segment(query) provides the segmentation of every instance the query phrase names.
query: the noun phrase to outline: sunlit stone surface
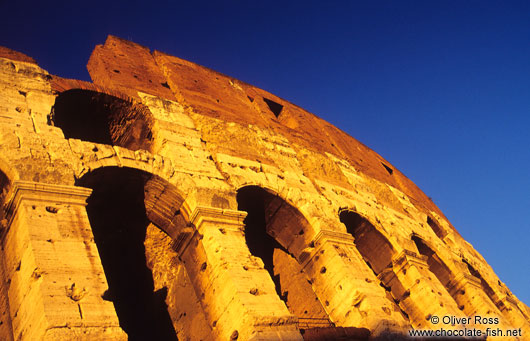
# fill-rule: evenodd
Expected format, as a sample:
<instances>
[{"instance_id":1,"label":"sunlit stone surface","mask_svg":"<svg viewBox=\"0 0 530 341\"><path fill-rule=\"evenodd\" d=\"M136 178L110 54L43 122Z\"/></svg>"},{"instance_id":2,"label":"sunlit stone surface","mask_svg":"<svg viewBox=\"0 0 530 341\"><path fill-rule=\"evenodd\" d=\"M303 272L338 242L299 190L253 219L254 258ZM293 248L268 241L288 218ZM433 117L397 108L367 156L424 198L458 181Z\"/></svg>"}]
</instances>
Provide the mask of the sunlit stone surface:
<instances>
[{"instance_id":1,"label":"sunlit stone surface","mask_svg":"<svg viewBox=\"0 0 530 341\"><path fill-rule=\"evenodd\" d=\"M430 316L476 316L499 318L498 328L522 330L523 335L530 335L529 308L514 296L472 246L463 239L429 198L398 170L373 151L329 123L268 92L193 63L109 35L104 45L97 45L87 65L94 83L61 78L42 70L31 57L0 47L0 223L0 340L8 340L196 340L363 340L376 337L407 335L409 328L433 329ZM472 324L483 331L488 325Z\"/></svg>"}]
</instances>

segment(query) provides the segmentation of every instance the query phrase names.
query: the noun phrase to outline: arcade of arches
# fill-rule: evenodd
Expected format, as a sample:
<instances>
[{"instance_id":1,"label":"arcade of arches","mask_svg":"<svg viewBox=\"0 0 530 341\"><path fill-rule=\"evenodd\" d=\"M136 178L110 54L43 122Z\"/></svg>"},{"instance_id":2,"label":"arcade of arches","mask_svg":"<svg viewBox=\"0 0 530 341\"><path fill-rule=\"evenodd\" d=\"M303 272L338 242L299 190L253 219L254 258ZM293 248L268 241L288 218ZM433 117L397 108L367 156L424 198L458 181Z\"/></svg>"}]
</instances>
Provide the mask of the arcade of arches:
<instances>
[{"instance_id":1,"label":"arcade of arches","mask_svg":"<svg viewBox=\"0 0 530 341\"><path fill-rule=\"evenodd\" d=\"M53 76L22 53L0 48L0 308L0 340L249 340L400 339L412 328L432 329L429 316L497 316L503 330L521 328L523 335L530 333L530 310L500 280L484 259L465 241L429 198L388 161L339 129L295 105L261 89L184 60L111 36L94 50L87 65L93 83Z\"/></svg>"}]
</instances>

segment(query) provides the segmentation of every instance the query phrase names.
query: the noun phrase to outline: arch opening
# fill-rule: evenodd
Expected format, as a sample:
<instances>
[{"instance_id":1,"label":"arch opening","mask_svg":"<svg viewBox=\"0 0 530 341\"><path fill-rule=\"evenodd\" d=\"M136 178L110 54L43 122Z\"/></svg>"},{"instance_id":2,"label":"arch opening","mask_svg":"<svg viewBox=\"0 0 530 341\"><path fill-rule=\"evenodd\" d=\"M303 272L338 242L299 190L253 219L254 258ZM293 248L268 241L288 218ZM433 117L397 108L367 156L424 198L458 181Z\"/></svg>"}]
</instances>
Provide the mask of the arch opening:
<instances>
[{"instance_id":1,"label":"arch opening","mask_svg":"<svg viewBox=\"0 0 530 341\"><path fill-rule=\"evenodd\" d=\"M297 260L294 254L301 250L307 236L309 225L298 210L279 197L262 188L255 186L248 186L240 189L237 194L238 209L249 213L245 219L245 236L248 248L252 255L261 258L275 285L277 294L285 303L291 313L300 318L328 320L328 316Z\"/></svg>"},{"instance_id":2,"label":"arch opening","mask_svg":"<svg viewBox=\"0 0 530 341\"><path fill-rule=\"evenodd\" d=\"M347 232L353 236L355 245L367 265L380 280L379 284L386 291L386 296L395 309L400 312L405 320L409 320L409 313L400 305L400 301L408 297L402 293L407 291L402 287L401 283L393 283L395 284L384 283L379 276L384 274L386 269L392 269L392 259L395 253L394 249L390 243L383 234L378 231L374 225L364 217L352 210L341 210L339 213L339 219L346 227Z\"/></svg>"},{"instance_id":3,"label":"arch opening","mask_svg":"<svg viewBox=\"0 0 530 341\"><path fill-rule=\"evenodd\" d=\"M96 170L86 175L78 181L77 185L92 188L93 192L87 201L87 211L95 240L109 287L103 298L114 303L121 328L129 335L130 340L156 339L161 340L177 340L176 333L171 320L166 302L167 286L155 291L153 276L146 259L146 233L150 224L145 207L144 185L152 176L142 171L126 168L109 167Z\"/></svg>"},{"instance_id":4,"label":"arch opening","mask_svg":"<svg viewBox=\"0 0 530 341\"><path fill-rule=\"evenodd\" d=\"M377 275L383 271L383 270L392 266L392 257L395 252L389 241L365 218L353 211L349 210L344 210L340 212L339 217L340 221L346 226L347 232L351 234L354 238L354 242L365 261L368 265Z\"/></svg>"},{"instance_id":5,"label":"arch opening","mask_svg":"<svg viewBox=\"0 0 530 341\"><path fill-rule=\"evenodd\" d=\"M427 262L430 270L438 279L441 283L449 292L450 283L454 276L450 270L447 266L439 257L419 236L413 235L411 239L412 239L418 250L421 255L427 257Z\"/></svg>"},{"instance_id":6,"label":"arch opening","mask_svg":"<svg viewBox=\"0 0 530 341\"><path fill-rule=\"evenodd\" d=\"M0 220L3 220L5 214L4 210L4 206L7 194L9 190L10 181L7 175L1 171L0 172ZM0 234L1 236L2 225L0 225Z\"/></svg>"},{"instance_id":7,"label":"arch opening","mask_svg":"<svg viewBox=\"0 0 530 341\"><path fill-rule=\"evenodd\" d=\"M492 288L489 284L482 276L479 271L474 268L466 259L462 259L462 260L466 265L468 269L471 274L472 275L480 280L482 288L488 297L492 302L493 304L499 308L500 308L501 303L499 303L497 296Z\"/></svg>"},{"instance_id":8,"label":"arch opening","mask_svg":"<svg viewBox=\"0 0 530 341\"><path fill-rule=\"evenodd\" d=\"M455 278L454 274L432 248L428 246L426 242L417 235L413 235L411 239L414 242L419 253L427 258L427 262L430 272L433 273L449 294L460 309L468 314L474 313L474 309L472 305L466 304L465 291L457 292L454 288L452 283Z\"/></svg>"},{"instance_id":9,"label":"arch opening","mask_svg":"<svg viewBox=\"0 0 530 341\"><path fill-rule=\"evenodd\" d=\"M121 146L133 150L143 149L150 151L153 137L151 115L148 109L140 104L135 104L107 94L89 90L73 89L61 93L57 97L50 116L49 124L54 125L62 129L66 138L73 138L96 143Z\"/></svg>"}]
</instances>

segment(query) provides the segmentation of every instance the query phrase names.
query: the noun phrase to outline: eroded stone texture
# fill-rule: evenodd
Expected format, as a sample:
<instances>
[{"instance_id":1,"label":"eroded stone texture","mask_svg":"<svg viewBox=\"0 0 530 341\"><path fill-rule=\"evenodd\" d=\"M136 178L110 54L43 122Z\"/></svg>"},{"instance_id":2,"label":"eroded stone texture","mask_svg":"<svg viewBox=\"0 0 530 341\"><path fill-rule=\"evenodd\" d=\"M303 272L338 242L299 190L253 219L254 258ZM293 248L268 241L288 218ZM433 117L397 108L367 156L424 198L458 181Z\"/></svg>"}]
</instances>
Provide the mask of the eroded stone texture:
<instances>
[{"instance_id":1,"label":"eroded stone texture","mask_svg":"<svg viewBox=\"0 0 530 341\"><path fill-rule=\"evenodd\" d=\"M431 315L480 316L500 317L500 328L521 328L524 337L530 334L530 309L514 296L472 246L463 239L435 205L412 182L379 155L329 123L268 92L196 64L109 35L105 44L96 46L87 66L94 83L51 76L26 55L0 47L0 249L0 339L4 340L118 340L153 335L167 339L194 340L293 340L346 337L356 339L405 333L410 328L433 328L428 319Z\"/></svg>"}]
</instances>

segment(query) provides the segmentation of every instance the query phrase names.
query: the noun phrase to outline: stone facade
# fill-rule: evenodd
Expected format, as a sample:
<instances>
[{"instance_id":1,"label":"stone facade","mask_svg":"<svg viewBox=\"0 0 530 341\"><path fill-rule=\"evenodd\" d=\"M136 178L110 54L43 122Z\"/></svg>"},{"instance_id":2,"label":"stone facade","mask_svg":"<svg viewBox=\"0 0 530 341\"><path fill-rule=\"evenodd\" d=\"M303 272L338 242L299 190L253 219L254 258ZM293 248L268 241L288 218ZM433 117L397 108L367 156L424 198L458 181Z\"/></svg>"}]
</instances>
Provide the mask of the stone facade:
<instances>
[{"instance_id":1,"label":"stone facade","mask_svg":"<svg viewBox=\"0 0 530 341\"><path fill-rule=\"evenodd\" d=\"M522 329L523 337L530 334L530 309L510 292L479 253L462 238L431 200L397 169L373 151L329 123L268 92L187 61L109 35L104 45L97 45L87 65L93 83L52 76L28 56L0 47L0 246L0 340L117 340L128 339L237 340L364 339L388 335L407 335L407 330L434 328L429 319L433 315L498 317L502 329Z\"/></svg>"}]
</instances>

